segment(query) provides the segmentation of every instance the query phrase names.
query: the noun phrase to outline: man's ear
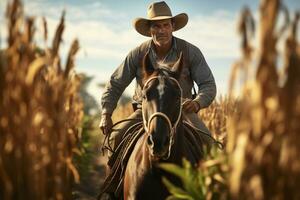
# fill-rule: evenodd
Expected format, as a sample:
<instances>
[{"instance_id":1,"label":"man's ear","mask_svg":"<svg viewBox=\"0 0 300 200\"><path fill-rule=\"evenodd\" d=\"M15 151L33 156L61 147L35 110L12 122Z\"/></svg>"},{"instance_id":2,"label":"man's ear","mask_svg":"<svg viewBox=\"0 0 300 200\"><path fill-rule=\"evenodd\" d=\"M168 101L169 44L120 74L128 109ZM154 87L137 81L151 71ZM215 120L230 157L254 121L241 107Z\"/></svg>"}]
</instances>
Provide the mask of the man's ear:
<instances>
[{"instance_id":1,"label":"man's ear","mask_svg":"<svg viewBox=\"0 0 300 200\"><path fill-rule=\"evenodd\" d=\"M175 21L174 23L172 19L172 32L176 31L175 30Z\"/></svg>"},{"instance_id":2,"label":"man's ear","mask_svg":"<svg viewBox=\"0 0 300 200\"><path fill-rule=\"evenodd\" d=\"M183 54L181 51L179 58L175 63L172 68L172 72L174 72L174 78L178 80L180 77L183 66Z\"/></svg>"},{"instance_id":3,"label":"man's ear","mask_svg":"<svg viewBox=\"0 0 300 200\"><path fill-rule=\"evenodd\" d=\"M151 62L149 52L148 50L143 59L142 67L143 71L143 76L144 80L147 80L149 76L151 76L153 73L155 69L154 68Z\"/></svg>"}]
</instances>

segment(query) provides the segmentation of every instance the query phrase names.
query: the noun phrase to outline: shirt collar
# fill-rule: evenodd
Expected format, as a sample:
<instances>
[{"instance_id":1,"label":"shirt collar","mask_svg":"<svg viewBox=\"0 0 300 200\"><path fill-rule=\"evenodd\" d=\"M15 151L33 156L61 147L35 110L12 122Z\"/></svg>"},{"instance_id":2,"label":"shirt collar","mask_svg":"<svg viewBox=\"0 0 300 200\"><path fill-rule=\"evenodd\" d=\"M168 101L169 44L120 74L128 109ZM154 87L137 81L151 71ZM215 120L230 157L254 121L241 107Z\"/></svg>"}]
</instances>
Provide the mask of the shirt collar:
<instances>
[{"instance_id":1,"label":"shirt collar","mask_svg":"<svg viewBox=\"0 0 300 200\"><path fill-rule=\"evenodd\" d=\"M170 53L172 51L177 50L177 44L176 40L174 36L172 36L172 45L168 53ZM150 47L151 51L156 55L155 49L154 46L153 40L151 40Z\"/></svg>"}]
</instances>

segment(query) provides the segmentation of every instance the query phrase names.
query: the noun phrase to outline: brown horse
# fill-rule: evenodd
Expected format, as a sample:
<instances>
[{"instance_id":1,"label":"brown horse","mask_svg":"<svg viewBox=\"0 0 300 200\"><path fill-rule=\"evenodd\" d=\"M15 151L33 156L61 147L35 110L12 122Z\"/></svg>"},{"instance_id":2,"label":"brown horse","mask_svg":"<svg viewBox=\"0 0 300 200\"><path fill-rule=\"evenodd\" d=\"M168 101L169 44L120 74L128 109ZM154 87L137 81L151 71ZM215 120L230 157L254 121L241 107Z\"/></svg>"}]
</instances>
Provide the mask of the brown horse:
<instances>
[{"instance_id":1,"label":"brown horse","mask_svg":"<svg viewBox=\"0 0 300 200\"><path fill-rule=\"evenodd\" d=\"M156 200L165 199L169 194L166 188L161 181L163 175L176 184L180 184L180 181L175 177L159 168L158 164L164 162L174 163L180 165L183 157L187 158L193 164L199 162L192 153L184 135L184 128L182 120L182 90L178 82L183 66L183 62L182 53L174 65L167 70L164 67L156 69L153 67L147 53L144 58L143 65L144 78L142 110L145 133L137 142L127 164L124 179L124 200Z\"/></svg>"}]
</instances>

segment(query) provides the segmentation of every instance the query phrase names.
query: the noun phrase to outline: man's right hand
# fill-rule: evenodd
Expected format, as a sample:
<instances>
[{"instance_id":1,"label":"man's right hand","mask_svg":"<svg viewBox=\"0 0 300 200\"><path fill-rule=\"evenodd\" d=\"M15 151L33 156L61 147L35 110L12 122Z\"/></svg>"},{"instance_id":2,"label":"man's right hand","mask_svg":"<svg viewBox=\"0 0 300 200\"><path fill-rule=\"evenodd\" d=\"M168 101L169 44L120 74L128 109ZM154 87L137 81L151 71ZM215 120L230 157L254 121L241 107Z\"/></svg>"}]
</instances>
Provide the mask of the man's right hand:
<instances>
[{"instance_id":1,"label":"man's right hand","mask_svg":"<svg viewBox=\"0 0 300 200\"><path fill-rule=\"evenodd\" d=\"M99 127L102 131L104 135L106 135L110 133L112 129L113 123L111 117L111 115L109 114L102 114L100 123Z\"/></svg>"}]
</instances>

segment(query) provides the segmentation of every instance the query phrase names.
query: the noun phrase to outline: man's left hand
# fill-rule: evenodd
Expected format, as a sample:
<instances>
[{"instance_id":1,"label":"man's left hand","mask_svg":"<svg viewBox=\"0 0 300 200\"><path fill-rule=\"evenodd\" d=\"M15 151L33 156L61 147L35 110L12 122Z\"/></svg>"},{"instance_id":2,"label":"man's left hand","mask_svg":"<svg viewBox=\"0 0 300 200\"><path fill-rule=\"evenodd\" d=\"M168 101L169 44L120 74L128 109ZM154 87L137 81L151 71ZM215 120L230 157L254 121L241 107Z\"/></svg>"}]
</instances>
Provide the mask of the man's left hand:
<instances>
[{"instance_id":1,"label":"man's left hand","mask_svg":"<svg viewBox=\"0 0 300 200\"><path fill-rule=\"evenodd\" d=\"M200 106L199 103L190 99L188 100L187 100L183 103L182 107L183 105L183 110L188 113L192 113L193 112L195 113L199 111L200 110Z\"/></svg>"}]
</instances>

